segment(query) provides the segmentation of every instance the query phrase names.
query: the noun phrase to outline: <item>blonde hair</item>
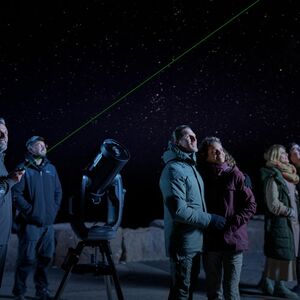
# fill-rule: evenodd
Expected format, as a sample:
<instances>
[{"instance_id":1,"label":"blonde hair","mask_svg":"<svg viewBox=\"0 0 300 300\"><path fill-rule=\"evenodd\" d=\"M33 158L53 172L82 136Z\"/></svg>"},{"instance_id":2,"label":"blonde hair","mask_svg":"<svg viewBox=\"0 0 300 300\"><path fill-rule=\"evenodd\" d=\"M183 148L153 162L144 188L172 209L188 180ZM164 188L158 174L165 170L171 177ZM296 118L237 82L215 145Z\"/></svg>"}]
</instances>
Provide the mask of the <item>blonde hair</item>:
<instances>
[{"instance_id":1,"label":"blonde hair","mask_svg":"<svg viewBox=\"0 0 300 300\"><path fill-rule=\"evenodd\" d=\"M264 154L264 159L267 161L280 161L280 155L279 151L280 149L284 149L285 151L285 147L283 145L277 144L275 144L270 147L269 148Z\"/></svg>"}]
</instances>

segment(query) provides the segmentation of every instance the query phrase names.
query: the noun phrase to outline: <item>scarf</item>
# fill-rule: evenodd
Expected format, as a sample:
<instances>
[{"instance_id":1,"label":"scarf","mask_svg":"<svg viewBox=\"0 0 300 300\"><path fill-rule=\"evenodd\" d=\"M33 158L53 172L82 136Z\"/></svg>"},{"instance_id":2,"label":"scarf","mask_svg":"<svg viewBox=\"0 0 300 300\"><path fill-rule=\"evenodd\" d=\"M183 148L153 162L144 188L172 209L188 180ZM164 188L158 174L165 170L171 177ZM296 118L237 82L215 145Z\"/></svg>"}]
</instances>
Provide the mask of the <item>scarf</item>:
<instances>
[{"instance_id":1,"label":"scarf","mask_svg":"<svg viewBox=\"0 0 300 300\"><path fill-rule=\"evenodd\" d=\"M220 176L224 173L227 173L231 171L232 169L231 165L230 167L225 161L224 163L216 164L210 163L206 163L206 168L212 176Z\"/></svg>"},{"instance_id":2,"label":"scarf","mask_svg":"<svg viewBox=\"0 0 300 300\"><path fill-rule=\"evenodd\" d=\"M283 163L279 161L271 160L270 160L265 164L269 167L274 167L278 169L282 174L282 175L287 181L292 183L294 184L298 184L299 182L299 176L297 175L297 171L295 167L292 164L288 163Z\"/></svg>"}]
</instances>

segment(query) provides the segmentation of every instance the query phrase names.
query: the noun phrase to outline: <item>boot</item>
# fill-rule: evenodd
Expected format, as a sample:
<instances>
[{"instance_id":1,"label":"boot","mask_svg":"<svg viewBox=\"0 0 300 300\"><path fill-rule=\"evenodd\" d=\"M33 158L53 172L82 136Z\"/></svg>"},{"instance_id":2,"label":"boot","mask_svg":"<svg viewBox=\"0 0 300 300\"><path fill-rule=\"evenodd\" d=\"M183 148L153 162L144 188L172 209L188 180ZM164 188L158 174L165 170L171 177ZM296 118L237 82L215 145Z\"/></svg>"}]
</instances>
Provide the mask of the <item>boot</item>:
<instances>
[{"instance_id":1,"label":"boot","mask_svg":"<svg viewBox=\"0 0 300 300\"><path fill-rule=\"evenodd\" d=\"M276 281L275 283L273 296L281 297L282 298L295 299L299 299L298 295L290 290L290 289L285 286L284 281Z\"/></svg>"},{"instance_id":2,"label":"boot","mask_svg":"<svg viewBox=\"0 0 300 300\"><path fill-rule=\"evenodd\" d=\"M297 258L296 263L296 269L297 281L297 285L291 290L295 293L299 295L297 296L300 296L300 258Z\"/></svg>"},{"instance_id":3,"label":"boot","mask_svg":"<svg viewBox=\"0 0 300 300\"><path fill-rule=\"evenodd\" d=\"M300 284L299 283L294 287L293 287L292 291L295 293L300 297Z\"/></svg>"},{"instance_id":4,"label":"boot","mask_svg":"<svg viewBox=\"0 0 300 300\"><path fill-rule=\"evenodd\" d=\"M263 291L264 294L269 295L273 295L274 291L274 281L270 279L267 277L262 277L262 278L259 284L259 288Z\"/></svg>"}]
</instances>

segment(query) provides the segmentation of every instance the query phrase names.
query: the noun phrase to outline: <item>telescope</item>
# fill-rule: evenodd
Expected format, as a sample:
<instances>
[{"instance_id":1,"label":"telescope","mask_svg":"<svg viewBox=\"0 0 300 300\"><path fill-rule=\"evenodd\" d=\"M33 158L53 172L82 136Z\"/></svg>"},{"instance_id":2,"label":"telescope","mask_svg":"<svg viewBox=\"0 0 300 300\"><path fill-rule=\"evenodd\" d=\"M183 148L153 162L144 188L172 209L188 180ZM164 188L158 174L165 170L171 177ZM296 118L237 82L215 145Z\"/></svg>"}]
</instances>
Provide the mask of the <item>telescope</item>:
<instances>
[{"instance_id":1,"label":"telescope","mask_svg":"<svg viewBox=\"0 0 300 300\"><path fill-rule=\"evenodd\" d=\"M82 271L90 272L91 271L98 275L105 275L105 280L108 299L112 299L111 288L111 279L114 283L116 292L119 300L124 300L116 270L111 254L112 254L109 241L116 237L117 231L122 219L125 191L120 173L123 168L130 159L130 155L127 149L123 145L112 139L106 139L102 144L99 151L93 160L83 172L79 189L72 199L70 208L71 220L71 226L77 237L81 240L75 249L70 248L62 267L66 272L54 298L55 300L59 300L71 272ZM104 208L106 217L104 224L97 225L97 222L90 227L86 221L86 210L85 208L87 204ZM99 249L103 260L89 265L77 265L81 254L85 246L87 246ZM102 209L102 216L104 211Z\"/></svg>"},{"instance_id":2,"label":"telescope","mask_svg":"<svg viewBox=\"0 0 300 300\"><path fill-rule=\"evenodd\" d=\"M112 139L106 139L101 146L99 151L92 162L83 172L81 183L80 192L73 200L72 206L76 210L71 212L72 217L71 222L72 227L77 236L81 239L100 239L102 238L101 234L110 235L108 234L115 235L121 221L124 203L124 198L125 192L120 172L128 161L130 157L128 150L119 143ZM107 218L105 226L99 226L87 227L85 223L86 214L85 213L85 208L87 204L107 206Z\"/></svg>"}]
</instances>

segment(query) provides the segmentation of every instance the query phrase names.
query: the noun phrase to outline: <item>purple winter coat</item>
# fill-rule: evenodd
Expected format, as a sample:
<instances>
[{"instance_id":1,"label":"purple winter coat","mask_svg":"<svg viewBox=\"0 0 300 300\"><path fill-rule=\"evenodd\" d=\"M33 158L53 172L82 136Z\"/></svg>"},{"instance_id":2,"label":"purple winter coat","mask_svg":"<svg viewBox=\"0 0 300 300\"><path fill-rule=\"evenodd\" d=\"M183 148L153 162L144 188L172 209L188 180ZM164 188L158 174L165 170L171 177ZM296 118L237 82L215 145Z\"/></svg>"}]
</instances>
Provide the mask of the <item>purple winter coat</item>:
<instances>
[{"instance_id":1,"label":"purple winter coat","mask_svg":"<svg viewBox=\"0 0 300 300\"><path fill-rule=\"evenodd\" d=\"M208 212L224 216L228 220L224 230L220 231L210 228L206 231L204 245L206 251L242 251L248 249L248 243L247 224L250 219L256 212L256 204L254 196L250 188L246 187L244 183L245 178L243 174L236 166L230 168L226 163L222 164L216 164L206 163L199 169L204 181L205 191L205 196Z\"/></svg>"}]
</instances>

